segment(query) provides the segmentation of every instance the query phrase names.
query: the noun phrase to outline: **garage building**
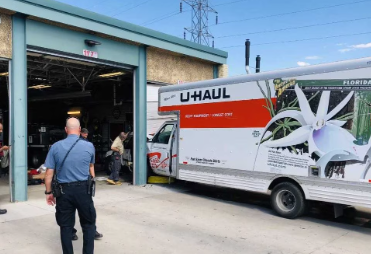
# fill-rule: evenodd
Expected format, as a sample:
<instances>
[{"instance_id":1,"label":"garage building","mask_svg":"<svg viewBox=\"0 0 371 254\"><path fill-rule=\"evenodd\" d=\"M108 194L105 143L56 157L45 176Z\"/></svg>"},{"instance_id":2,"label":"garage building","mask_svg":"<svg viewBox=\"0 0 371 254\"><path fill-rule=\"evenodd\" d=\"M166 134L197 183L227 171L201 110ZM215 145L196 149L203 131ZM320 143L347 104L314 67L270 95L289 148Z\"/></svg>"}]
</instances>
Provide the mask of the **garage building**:
<instances>
[{"instance_id":1,"label":"garage building","mask_svg":"<svg viewBox=\"0 0 371 254\"><path fill-rule=\"evenodd\" d=\"M10 201L27 201L28 169L36 167L43 163L39 154L46 154L50 144L64 137L63 128L67 117L79 117L82 127L89 129L89 139L95 145L97 154L97 163L103 164L105 152L109 150L111 141L122 131L133 132L131 154L134 166L133 181L135 185L146 184L147 178L146 142L147 138L147 85L168 85L227 76L226 52L197 44L172 36L50 0L0 0L0 120L4 125L2 144L11 145L10 160Z\"/></svg>"}]
</instances>

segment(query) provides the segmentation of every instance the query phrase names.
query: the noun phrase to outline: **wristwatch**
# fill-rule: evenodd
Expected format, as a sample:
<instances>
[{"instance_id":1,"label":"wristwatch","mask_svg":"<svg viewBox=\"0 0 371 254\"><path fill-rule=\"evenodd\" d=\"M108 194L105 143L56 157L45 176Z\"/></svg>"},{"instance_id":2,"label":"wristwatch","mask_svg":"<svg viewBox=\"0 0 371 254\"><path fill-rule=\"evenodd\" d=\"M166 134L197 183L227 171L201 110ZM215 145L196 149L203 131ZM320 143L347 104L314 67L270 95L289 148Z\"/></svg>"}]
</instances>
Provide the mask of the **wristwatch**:
<instances>
[{"instance_id":1,"label":"wristwatch","mask_svg":"<svg viewBox=\"0 0 371 254\"><path fill-rule=\"evenodd\" d=\"M45 191L45 195L49 195L52 194L52 191L49 192Z\"/></svg>"}]
</instances>

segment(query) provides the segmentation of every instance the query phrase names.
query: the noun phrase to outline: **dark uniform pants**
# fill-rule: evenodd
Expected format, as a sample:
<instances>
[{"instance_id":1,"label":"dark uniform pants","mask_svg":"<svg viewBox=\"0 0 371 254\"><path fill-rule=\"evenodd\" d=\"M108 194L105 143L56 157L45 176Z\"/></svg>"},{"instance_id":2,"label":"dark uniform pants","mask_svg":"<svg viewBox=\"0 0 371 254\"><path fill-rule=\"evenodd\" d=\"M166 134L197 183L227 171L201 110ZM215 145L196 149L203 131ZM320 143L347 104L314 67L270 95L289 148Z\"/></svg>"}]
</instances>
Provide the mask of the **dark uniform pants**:
<instances>
[{"instance_id":1,"label":"dark uniform pants","mask_svg":"<svg viewBox=\"0 0 371 254\"><path fill-rule=\"evenodd\" d=\"M75 223L76 208L80 219L80 223L83 231L83 254L94 254L94 240L96 228L96 213L93 201L91 195L87 193L87 184L85 183L80 185L63 185L63 193L61 197L57 198L56 203L56 218L57 222L60 227L60 231L63 254L73 254L72 235Z\"/></svg>"},{"instance_id":2,"label":"dark uniform pants","mask_svg":"<svg viewBox=\"0 0 371 254\"><path fill-rule=\"evenodd\" d=\"M114 152L112 155L112 161L111 176L110 174L109 179L115 181L119 181L119 175L121 168L121 156L118 152Z\"/></svg>"}]
</instances>

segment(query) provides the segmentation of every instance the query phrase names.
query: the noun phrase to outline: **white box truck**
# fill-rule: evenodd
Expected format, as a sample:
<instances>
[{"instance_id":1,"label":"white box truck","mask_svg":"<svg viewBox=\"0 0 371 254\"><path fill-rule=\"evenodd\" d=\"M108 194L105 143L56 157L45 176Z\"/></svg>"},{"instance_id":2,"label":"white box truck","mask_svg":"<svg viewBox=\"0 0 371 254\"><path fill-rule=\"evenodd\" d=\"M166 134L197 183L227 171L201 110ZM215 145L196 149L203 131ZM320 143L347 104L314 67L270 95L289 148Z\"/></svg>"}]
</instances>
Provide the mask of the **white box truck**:
<instances>
[{"instance_id":1,"label":"white box truck","mask_svg":"<svg viewBox=\"0 0 371 254\"><path fill-rule=\"evenodd\" d=\"M166 121L148 144L148 156L150 168L157 174L193 182L271 194L271 205L279 215L288 218L296 218L305 212L308 200L322 201L337 204L335 211L340 213L342 205L371 207L371 125L371 57L354 60L276 71L163 87L159 89L159 112L163 115L177 115L177 121Z\"/></svg>"}]
</instances>

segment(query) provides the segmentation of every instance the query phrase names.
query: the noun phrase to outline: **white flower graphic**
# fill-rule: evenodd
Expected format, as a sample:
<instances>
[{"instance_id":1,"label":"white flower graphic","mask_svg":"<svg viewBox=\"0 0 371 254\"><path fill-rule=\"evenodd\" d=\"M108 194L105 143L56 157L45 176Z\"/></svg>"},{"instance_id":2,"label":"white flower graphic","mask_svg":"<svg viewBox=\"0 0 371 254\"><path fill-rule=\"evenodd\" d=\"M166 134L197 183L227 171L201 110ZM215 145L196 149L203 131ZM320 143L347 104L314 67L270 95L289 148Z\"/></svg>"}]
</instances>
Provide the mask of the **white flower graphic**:
<instances>
[{"instance_id":1,"label":"white flower graphic","mask_svg":"<svg viewBox=\"0 0 371 254\"><path fill-rule=\"evenodd\" d=\"M349 160L366 161L364 171L361 178L365 178L368 171L371 165L371 141L367 145L361 146L354 144L355 138L346 129L340 128L347 122L338 120L330 120L345 107L352 97L354 92L350 92L334 109L328 112L330 97L330 91L323 91L320 100L316 114L312 112L309 102L301 89L296 84L295 91L298 99L300 110L287 110L280 113L275 116L270 120L265 129L262 136L264 137L269 127L278 120L286 118L291 118L297 120L301 126L288 135L280 139L274 140L269 140L263 144L268 147L286 147L301 144L308 141L309 154L316 153L320 158L315 165L325 168L329 161L345 161ZM321 170L321 177L324 177L324 170Z\"/></svg>"},{"instance_id":2,"label":"white flower graphic","mask_svg":"<svg viewBox=\"0 0 371 254\"><path fill-rule=\"evenodd\" d=\"M295 89L301 111L293 110L284 111L273 117L266 127L265 132L275 121L288 117L297 120L302 126L287 136L282 138L264 143L267 147L286 147L301 144L308 141L309 150L309 154L316 153L319 157L331 151L335 147L340 150L354 152L354 148L356 145L352 142L356 139L346 130L341 128L347 121L331 120L349 101L352 97L354 92L350 92L344 100L331 111L329 113L328 111L330 96L330 91L324 91L322 93L316 114L313 113L311 109L308 101L301 89L296 84Z\"/></svg>"}]
</instances>

